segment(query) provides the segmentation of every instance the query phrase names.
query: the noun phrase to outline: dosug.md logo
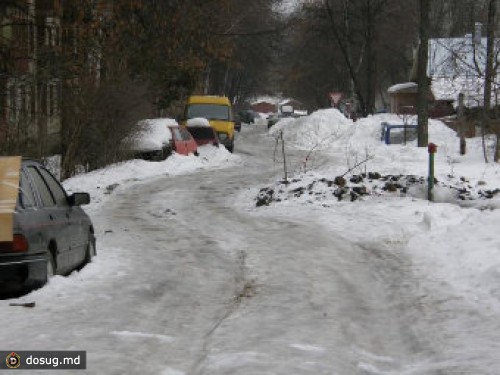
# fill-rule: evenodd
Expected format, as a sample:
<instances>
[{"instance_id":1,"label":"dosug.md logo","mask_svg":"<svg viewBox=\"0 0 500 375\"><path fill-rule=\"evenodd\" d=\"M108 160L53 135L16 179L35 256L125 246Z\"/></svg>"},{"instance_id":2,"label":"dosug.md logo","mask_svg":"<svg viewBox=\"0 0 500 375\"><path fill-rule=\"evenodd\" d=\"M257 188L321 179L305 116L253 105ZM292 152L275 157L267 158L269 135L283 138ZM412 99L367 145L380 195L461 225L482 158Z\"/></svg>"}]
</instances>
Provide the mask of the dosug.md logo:
<instances>
[{"instance_id":1,"label":"dosug.md logo","mask_svg":"<svg viewBox=\"0 0 500 375\"><path fill-rule=\"evenodd\" d=\"M7 367L11 369L15 369L19 367L21 363L21 359L20 357L17 353L13 352L6 357L6 363Z\"/></svg>"}]
</instances>

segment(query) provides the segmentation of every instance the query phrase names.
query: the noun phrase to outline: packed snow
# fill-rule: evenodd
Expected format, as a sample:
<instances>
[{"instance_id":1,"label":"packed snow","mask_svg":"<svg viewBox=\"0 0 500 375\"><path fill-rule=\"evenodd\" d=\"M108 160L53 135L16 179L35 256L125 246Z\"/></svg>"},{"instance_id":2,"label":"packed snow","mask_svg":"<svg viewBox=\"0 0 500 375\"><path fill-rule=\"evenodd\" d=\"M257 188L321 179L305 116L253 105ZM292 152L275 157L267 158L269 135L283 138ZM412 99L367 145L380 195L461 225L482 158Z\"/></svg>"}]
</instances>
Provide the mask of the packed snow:
<instances>
[{"instance_id":1,"label":"packed snow","mask_svg":"<svg viewBox=\"0 0 500 375\"><path fill-rule=\"evenodd\" d=\"M128 371L167 375L200 374L308 373L313 374L415 374L468 373L461 370L473 368L475 374L490 374L500 367L497 317L500 312L500 238L497 229L500 218L500 166L483 161L480 139L468 139L466 156L459 156L459 138L440 121L430 120L429 139L438 146L435 161L436 184L433 203L426 200L426 184L416 184L408 189L382 190L385 183L372 176L414 176L419 181L426 181L429 156L426 148L416 148L416 141L387 145L381 141L381 122L414 124L416 118L402 118L392 114L375 115L353 122L334 109L324 109L303 117L282 119L267 132L263 127L246 125L237 136L234 154L210 145L199 147L200 156L173 155L161 162L132 160L63 181L68 192L88 191L93 199L85 208L97 226L98 255L91 264L67 277L56 276L43 288L16 299L0 301L0 317L10 324L4 325L1 346L9 350L88 349L88 373L124 373ZM417 275L412 279L391 278L404 290L420 292L416 303L403 293L399 301L386 306L368 276L324 262L335 248L346 252L363 268L368 259L376 259L383 272ZM434 359L431 346L405 356L405 350L390 352L398 342L396 328L387 332L382 317L412 302L418 308L400 319L412 334L442 335L436 344L440 354ZM339 176L367 191L353 200L339 200L333 180ZM362 308L379 310L375 321L355 320L367 311L352 311L343 305L356 287ZM256 201L261 189L273 189L276 199L257 208ZM280 155L282 138L288 155L288 180L285 184ZM224 299L228 275L240 289L230 300ZM346 316L340 333L329 314L337 310ZM288 248L301 239L307 239L311 247L288 253ZM373 347L367 333L368 327L387 335L387 343L378 335ZM10 307L10 303L37 301L34 309ZM332 291L345 287L347 295L332 299ZM162 236L150 249L142 248L153 236ZM146 211L129 212L130 200ZM245 170L250 177L243 186L237 186ZM259 154L268 144L272 160ZM432 309L440 309L439 321L433 320ZM322 282L330 274L339 284ZM216 224L212 238L204 230ZM472 192L460 199L460 188ZM215 184L224 175L229 176L224 184ZM237 219L242 224L225 231ZM342 332L355 341L345 343ZM163 264L157 254L162 253L168 263ZM193 217L179 209L194 210ZM154 225L165 224L160 233ZM259 174L266 177L252 184ZM354 357L355 371L348 363ZM144 264L145 258L159 261ZM179 200L178 191L186 192Z\"/></svg>"},{"instance_id":2,"label":"packed snow","mask_svg":"<svg viewBox=\"0 0 500 375\"><path fill-rule=\"evenodd\" d=\"M315 199L305 195L296 198L294 203L333 207L331 218L326 219L326 225L331 225L349 239L370 243L374 241L386 243L388 248L393 244L404 245L422 271L452 286L458 295L479 305L490 311L500 312L500 252L500 238L497 234L497 228L500 221L500 193L488 200L475 199L465 200L458 198L457 189L435 186L433 203L427 202L427 183L402 197L400 192L377 197L361 198L362 202L339 202L333 194L328 201L320 195ZM378 114L354 121L345 118L337 109L326 109L298 119L288 118L283 119L270 129L270 134L275 137L282 131L285 143L304 150L312 151L310 157L299 162L295 170L300 171L300 186L306 186L325 177L330 178L343 174L358 162L368 159L348 175L370 171L395 175L415 175L427 178L429 154L427 148L416 148L416 139L404 145L398 144L385 145L380 139L381 123L404 124L404 118L394 114ZM454 131L438 120L429 120L429 141L437 145L437 153L435 157L435 176L438 181L447 182L451 185L461 183L473 192L500 189L500 166L496 163L485 163L480 138L467 139L467 155L459 155L459 139ZM317 149L326 153L331 157L320 165L313 165ZM493 159L493 139L488 144L489 160ZM406 120L408 124L417 122L415 117ZM285 201L275 206L285 206L292 203ZM289 189L296 189L298 185L291 183ZM356 214L355 219L350 219L354 210Z\"/></svg>"},{"instance_id":3,"label":"packed snow","mask_svg":"<svg viewBox=\"0 0 500 375\"><path fill-rule=\"evenodd\" d=\"M139 159L132 160L111 165L105 168L101 169L85 174L81 174L64 181L64 186L69 193L80 191L84 191L89 192L92 198L91 204L85 207L87 211L92 211L98 209L111 195L115 190L119 191L135 183L160 176L169 175L174 176L189 173L193 173L200 170L222 168L235 165L240 161L239 156L233 155L223 147L216 147L212 145L204 145L198 147L199 156L191 155L186 156L174 153L165 160L156 162L152 162Z\"/></svg>"}]
</instances>

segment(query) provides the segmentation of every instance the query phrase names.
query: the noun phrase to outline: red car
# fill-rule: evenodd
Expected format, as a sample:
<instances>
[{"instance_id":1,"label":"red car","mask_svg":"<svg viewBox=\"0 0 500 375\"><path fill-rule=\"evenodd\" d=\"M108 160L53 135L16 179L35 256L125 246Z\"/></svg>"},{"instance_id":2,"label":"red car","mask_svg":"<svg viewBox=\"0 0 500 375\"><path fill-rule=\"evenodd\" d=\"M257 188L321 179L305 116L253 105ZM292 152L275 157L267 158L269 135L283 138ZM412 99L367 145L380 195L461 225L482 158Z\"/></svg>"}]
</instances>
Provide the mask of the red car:
<instances>
[{"instance_id":1,"label":"red car","mask_svg":"<svg viewBox=\"0 0 500 375\"><path fill-rule=\"evenodd\" d=\"M218 147L220 142L216 132L211 126L189 126L185 129L187 129L196 142L198 146L207 144L211 144Z\"/></svg>"},{"instance_id":2,"label":"red car","mask_svg":"<svg viewBox=\"0 0 500 375\"><path fill-rule=\"evenodd\" d=\"M172 151L182 155L186 155L193 154L198 155L197 146L196 142L188 131L184 127L174 126L169 126L170 131L172 135L171 144Z\"/></svg>"}]
</instances>

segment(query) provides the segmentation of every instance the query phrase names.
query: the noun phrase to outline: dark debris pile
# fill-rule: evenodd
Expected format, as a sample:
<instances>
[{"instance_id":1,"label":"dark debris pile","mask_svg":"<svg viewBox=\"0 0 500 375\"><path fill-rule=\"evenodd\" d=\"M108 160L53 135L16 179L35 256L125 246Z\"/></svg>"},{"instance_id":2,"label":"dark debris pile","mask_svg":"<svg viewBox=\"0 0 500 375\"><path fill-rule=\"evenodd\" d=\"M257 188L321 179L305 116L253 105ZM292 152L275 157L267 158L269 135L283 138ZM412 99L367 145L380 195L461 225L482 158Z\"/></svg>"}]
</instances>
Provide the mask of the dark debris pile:
<instances>
[{"instance_id":1,"label":"dark debris pile","mask_svg":"<svg viewBox=\"0 0 500 375\"><path fill-rule=\"evenodd\" d=\"M300 199L310 203L314 201L324 201L333 197L338 201L349 201L353 202L365 196L381 196L385 195L400 196L407 196L411 187L419 185L426 190L427 177L412 175L382 175L377 172L370 172L349 176L351 177L338 176L333 179L319 178L311 181L310 179L295 178L289 181L280 181L271 187L265 187L260 190L256 198L256 207L268 206L272 203ZM479 183L477 187L472 186L465 177L457 178L453 176L448 176L446 181L439 181L435 178L434 185L451 189L451 194L458 200L491 199L500 193L500 189L484 189L484 183Z\"/></svg>"}]
</instances>

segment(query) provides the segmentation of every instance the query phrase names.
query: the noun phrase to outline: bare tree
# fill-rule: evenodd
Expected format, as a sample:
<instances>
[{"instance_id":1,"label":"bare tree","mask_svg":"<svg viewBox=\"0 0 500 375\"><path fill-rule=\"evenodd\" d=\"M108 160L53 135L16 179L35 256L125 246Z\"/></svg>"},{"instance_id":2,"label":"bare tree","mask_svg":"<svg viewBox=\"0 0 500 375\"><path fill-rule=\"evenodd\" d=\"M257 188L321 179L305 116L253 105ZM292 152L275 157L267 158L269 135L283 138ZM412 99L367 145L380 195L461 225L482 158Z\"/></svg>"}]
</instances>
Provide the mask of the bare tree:
<instances>
[{"instance_id":1,"label":"bare tree","mask_svg":"<svg viewBox=\"0 0 500 375\"><path fill-rule=\"evenodd\" d=\"M497 0L489 0L488 9L487 34L487 46L486 59L485 78L484 97L483 120L483 129L488 127L489 118L489 114L491 103L492 79L494 74L494 47L495 39L494 34L496 22L496 14ZM497 132L497 138L494 159L497 163L500 157L500 129ZM485 153L485 159L487 162L487 157Z\"/></svg>"},{"instance_id":2,"label":"bare tree","mask_svg":"<svg viewBox=\"0 0 500 375\"><path fill-rule=\"evenodd\" d=\"M430 12L430 0L420 0L420 13L419 36L418 60L417 75L418 86L417 101L418 127L417 131L418 137L418 147L427 147L428 143L428 107L429 85L427 74L428 50L428 32L430 24L429 16Z\"/></svg>"}]
</instances>

